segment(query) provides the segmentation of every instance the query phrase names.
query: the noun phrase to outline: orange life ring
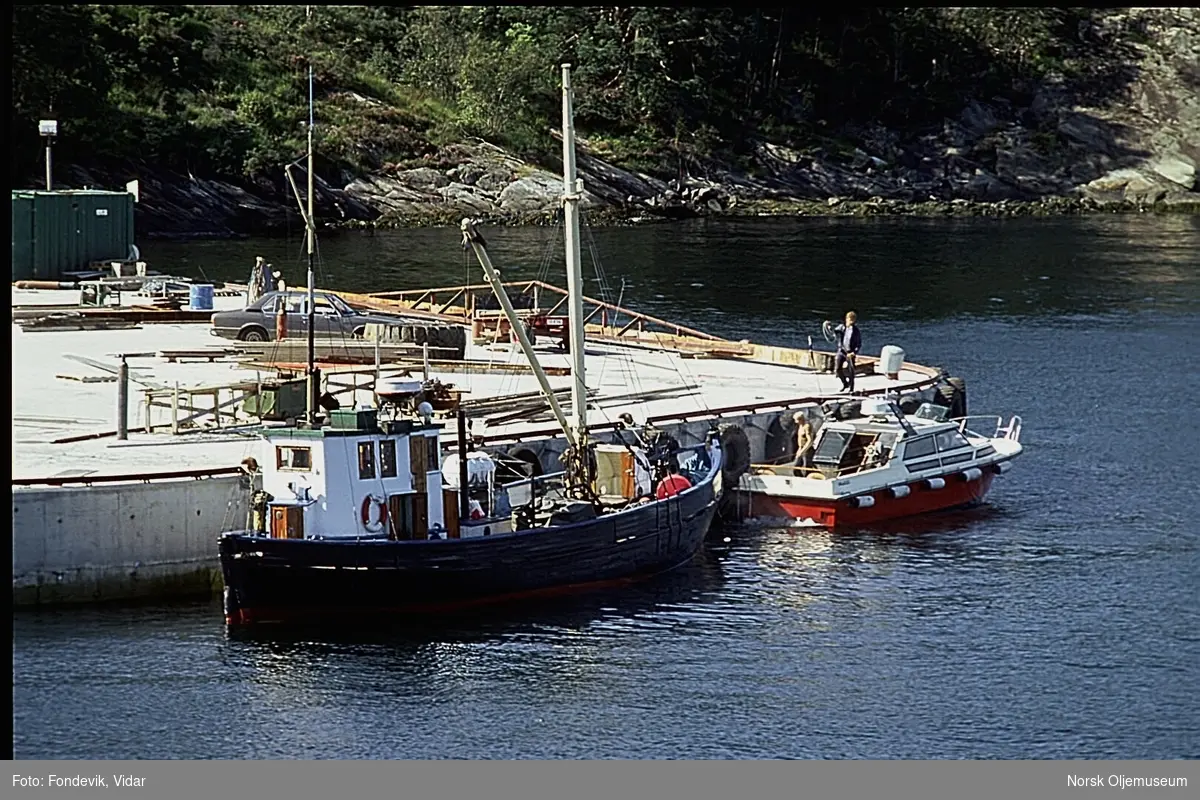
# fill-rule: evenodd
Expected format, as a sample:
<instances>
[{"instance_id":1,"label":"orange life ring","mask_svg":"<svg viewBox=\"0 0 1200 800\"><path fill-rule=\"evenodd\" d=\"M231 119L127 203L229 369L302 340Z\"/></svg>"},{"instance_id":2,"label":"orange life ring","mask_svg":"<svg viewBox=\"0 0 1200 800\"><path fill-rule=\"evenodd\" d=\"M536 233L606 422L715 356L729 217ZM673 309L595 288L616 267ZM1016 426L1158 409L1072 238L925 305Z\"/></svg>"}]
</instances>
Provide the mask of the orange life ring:
<instances>
[{"instance_id":1,"label":"orange life ring","mask_svg":"<svg viewBox=\"0 0 1200 800\"><path fill-rule=\"evenodd\" d=\"M371 532L377 532L382 530L387 522L388 514L387 506L383 498L378 495L372 495L364 496L361 506L361 517L362 523L365 529ZM371 509L373 505L378 507L378 520L372 524L371 517Z\"/></svg>"},{"instance_id":2,"label":"orange life ring","mask_svg":"<svg viewBox=\"0 0 1200 800\"><path fill-rule=\"evenodd\" d=\"M655 494L657 499L663 499L667 497L675 495L693 486L688 479L682 475L677 474L673 474L665 477L658 486Z\"/></svg>"}]
</instances>

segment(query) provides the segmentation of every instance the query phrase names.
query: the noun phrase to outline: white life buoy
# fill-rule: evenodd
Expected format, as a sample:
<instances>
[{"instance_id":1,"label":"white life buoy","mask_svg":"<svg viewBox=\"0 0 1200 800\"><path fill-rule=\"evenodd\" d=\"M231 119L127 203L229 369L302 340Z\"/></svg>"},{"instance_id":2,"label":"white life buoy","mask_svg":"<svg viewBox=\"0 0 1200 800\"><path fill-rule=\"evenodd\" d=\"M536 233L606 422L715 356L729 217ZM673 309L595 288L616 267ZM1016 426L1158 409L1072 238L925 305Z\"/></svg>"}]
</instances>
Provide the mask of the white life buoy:
<instances>
[{"instance_id":1,"label":"white life buoy","mask_svg":"<svg viewBox=\"0 0 1200 800\"><path fill-rule=\"evenodd\" d=\"M364 528L370 532L378 532L383 529L388 517L387 506L384 498L376 494L371 494L364 497L361 506L361 520ZM372 521L370 512L373 507L378 509L376 520Z\"/></svg>"}]
</instances>

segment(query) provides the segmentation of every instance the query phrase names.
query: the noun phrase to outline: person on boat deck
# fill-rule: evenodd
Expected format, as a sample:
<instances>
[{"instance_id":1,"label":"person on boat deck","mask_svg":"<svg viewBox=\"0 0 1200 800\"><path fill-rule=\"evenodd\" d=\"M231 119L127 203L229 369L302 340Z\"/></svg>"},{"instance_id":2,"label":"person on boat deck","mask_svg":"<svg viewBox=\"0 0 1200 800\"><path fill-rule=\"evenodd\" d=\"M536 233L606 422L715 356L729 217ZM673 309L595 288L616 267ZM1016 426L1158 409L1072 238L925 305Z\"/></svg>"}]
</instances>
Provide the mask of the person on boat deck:
<instances>
[{"instance_id":1,"label":"person on boat deck","mask_svg":"<svg viewBox=\"0 0 1200 800\"><path fill-rule=\"evenodd\" d=\"M845 315L845 324L837 326L835 331L840 335L835 362L835 374L841 379L843 391L854 392L855 368L855 361L858 353L861 348L861 334L856 322L857 317L856 312L850 311Z\"/></svg>"},{"instance_id":2,"label":"person on boat deck","mask_svg":"<svg viewBox=\"0 0 1200 800\"><path fill-rule=\"evenodd\" d=\"M796 425L796 440L797 446L793 466L808 468L812 466L811 460L814 437L812 426L804 412L797 412L793 418Z\"/></svg>"}]
</instances>

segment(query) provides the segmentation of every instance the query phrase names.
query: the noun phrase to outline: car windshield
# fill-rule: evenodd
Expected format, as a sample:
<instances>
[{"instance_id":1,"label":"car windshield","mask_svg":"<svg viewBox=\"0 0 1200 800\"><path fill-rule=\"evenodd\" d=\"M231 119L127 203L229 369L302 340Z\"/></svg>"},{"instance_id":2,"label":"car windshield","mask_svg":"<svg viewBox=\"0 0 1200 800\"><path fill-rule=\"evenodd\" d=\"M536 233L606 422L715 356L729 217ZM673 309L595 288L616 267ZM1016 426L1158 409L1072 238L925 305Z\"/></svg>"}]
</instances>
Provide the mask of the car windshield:
<instances>
[{"instance_id":1,"label":"car windshield","mask_svg":"<svg viewBox=\"0 0 1200 800\"><path fill-rule=\"evenodd\" d=\"M327 295L316 295L314 299L314 313L321 315L344 315L352 313L351 309L341 300L335 296ZM307 309L306 301L302 306Z\"/></svg>"}]
</instances>

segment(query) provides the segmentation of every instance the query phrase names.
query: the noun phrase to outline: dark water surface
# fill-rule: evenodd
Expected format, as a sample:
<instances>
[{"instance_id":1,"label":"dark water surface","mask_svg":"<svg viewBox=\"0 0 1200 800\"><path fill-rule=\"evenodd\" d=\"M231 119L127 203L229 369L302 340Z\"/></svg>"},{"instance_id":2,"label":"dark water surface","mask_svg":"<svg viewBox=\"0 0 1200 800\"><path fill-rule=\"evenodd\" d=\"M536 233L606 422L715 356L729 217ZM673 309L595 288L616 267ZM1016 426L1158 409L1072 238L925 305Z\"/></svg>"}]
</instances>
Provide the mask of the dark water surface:
<instances>
[{"instance_id":1,"label":"dark water surface","mask_svg":"<svg viewBox=\"0 0 1200 800\"><path fill-rule=\"evenodd\" d=\"M794 345L851 306L859 311L868 353L898 343L914 361L947 366L967 379L971 412L1023 415L1026 455L995 485L988 507L868 532L726 529L697 563L626 591L558 600L420 631L352 631L229 636L216 604L26 613L14 616L14 740L18 758L1195 758L1200 756L1200 528L1195 464L1200 447L1200 219L1120 216L1079 219L734 221L593 231L610 286L628 305L723 335ZM329 237L321 246L322 285L381 291L479 280L479 268L463 258L454 229ZM146 255L159 270L239 281L260 253L302 283L303 256L298 241L146 245ZM554 258L549 279L562 285L561 245L552 229L488 229L494 259L509 279L538 277L544 253Z\"/></svg>"}]
</instances>

